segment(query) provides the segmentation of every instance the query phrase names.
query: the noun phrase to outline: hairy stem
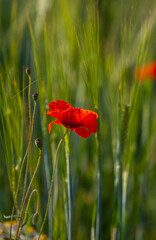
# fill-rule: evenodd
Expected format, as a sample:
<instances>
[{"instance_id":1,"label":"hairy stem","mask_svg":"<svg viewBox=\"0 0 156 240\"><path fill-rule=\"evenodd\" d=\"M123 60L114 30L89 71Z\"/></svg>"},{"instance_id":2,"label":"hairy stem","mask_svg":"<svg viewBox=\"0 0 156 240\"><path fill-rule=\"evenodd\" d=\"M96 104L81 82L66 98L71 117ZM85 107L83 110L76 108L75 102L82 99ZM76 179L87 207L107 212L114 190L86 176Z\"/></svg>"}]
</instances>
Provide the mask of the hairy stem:
<instances>
[{"instance_id":1,"label":"hairy stem","mask_svg":"<svg viewBox=\"0 0 156 240\"><path fill-rule=\"evenodd\" d=\"M101 226L101 198L102 182L102 170L101 153L101 145L100 128L100 122L98 119L98 123L97 140L98 156L98 176L97 174L98 180L98 189L97 202L97 206L96 223L96 240L100 240Z\"/></svg>"},{"instance_id":2,"label":"hairy stem","mask_svg":"<svg viewBox=\"0 0 156 240\"><path fill-rule=\"evenodd\" d=\"M28 75L29 81L28 95L28 100L29 114L29 124L31 130L31 104L30 100L31 88L31 77L32 76Z\"/></svg>"},{"instance_id":3,"label":"hairy stem","mask_svg":"<svg viewBox=\"0 0 156 240\"><path fill-rule=\"evenodd\" d=\"M51 185L49 193L48 201L45 214L43 222L41 226L39 234L38 239L39 240L44 226L47 216L50 202L53 188L53 184L54 178L55 173L57 164L57 157L60 146L64 139L64 138L66 135L69 129L70 128L68 128L62 137L57 147L56 152L54 164L54 167L52 176L51 181Z\"/></svg>"},{"instance_id":4,"label":"hairy stem","mask_svg":"<svg viewBox=\"0 0 156 240\"><path fill-rule=\"evenodd\" d=\"M19 190L20 184L22 173L22 172L26 158L28 154L31 144L31 141L33 132L34 118L36 110L36 102L35 102L33 114L33 119L31 129L29 140L27 148L22 162L22 165L21 165L18 179L16 192L14 202L11 216L11 220L10 233L10 238L11 240L12 229L12 225L13 217L15 209L17 198Z\"/></svg>"},{"instance_id":5,"label":"hairy stem","mask_svg":"<svg viewBox=\"0 0 156 240\"><path fill-rule=\"evenodd\" d=\"M18 226L16 234L16 238L15 239L17 240L18 238L19 235L20 237L20 230L23 218L23 213L25 204L30 190L32 183L34 179L40 163L42 152L41 148L40 150L39 148L39 155L38 159L37 164L32 177L30 182L25 196L22 203L21 212Z\"/></svg>"},{"instance_id":6,"label":"hairy stem","mask_svg":"<svg viewBox=\"0 0 156 240\"><path fill-rule=\"evenodd\" d=\"M69 141L68 136L66 136L65 140L66 146L65 144L66 155L66 159L67 175L67 182L68 198L68 240L72 240L72 187L71 170L71 166L69 152L70 152L69 145Z\"/></svg>"}]
</instances>

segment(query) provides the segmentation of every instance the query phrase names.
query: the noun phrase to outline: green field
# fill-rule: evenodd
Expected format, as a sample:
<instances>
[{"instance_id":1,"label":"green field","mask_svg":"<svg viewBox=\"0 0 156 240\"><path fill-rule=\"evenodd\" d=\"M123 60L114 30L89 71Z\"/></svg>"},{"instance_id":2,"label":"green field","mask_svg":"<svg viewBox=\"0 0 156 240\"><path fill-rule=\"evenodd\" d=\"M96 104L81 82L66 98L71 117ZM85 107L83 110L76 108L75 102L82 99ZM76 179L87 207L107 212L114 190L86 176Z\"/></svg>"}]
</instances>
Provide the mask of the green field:
<instances>
[{"instance_id":1,"label":"green field","mask_svg":"<svg viewBox=\"0 0 156 240\"><path fill-rule=\"evenodd\" d=\"M0 155L0 239L12 239L24 239L19 236L25 234L25 239L29 239L27 229L33 226L38 234L36 239L75 240L156 240L156 234L156 65L156 0L117 1L69 0L0 0L0 142L1 148ZM74 108L90 110L96 113L86 112L80 109L76 116L78 120L70 112L72 118L69 122L62 117L60 121L64 126L53 124L50 134L47 126L53 121L59 119L58 115L66 113L55 113L55 118L46 114L49 109L48 103L60 100L66 101ZM79 131L87 131L96 128L96 120L98 125L96 131L92 131L91 136L85 138L68 128L76 128L80 125ZM3 232L1 223L6 224L6 220L11 229L7 233ZM42 146L36 147L34 141L38 138L42 139ZM13 220L17 221L17 230L11 233ZM93 114L80 122L82 112L86 114ZM137 76L140 66L144 72L141 79ZM38 99L34 100L31 95L38 92ZM40 233L45 233L48 238L44 237ZM93 120L97 113L99 118Z\"/></svg>"}]
</instances>

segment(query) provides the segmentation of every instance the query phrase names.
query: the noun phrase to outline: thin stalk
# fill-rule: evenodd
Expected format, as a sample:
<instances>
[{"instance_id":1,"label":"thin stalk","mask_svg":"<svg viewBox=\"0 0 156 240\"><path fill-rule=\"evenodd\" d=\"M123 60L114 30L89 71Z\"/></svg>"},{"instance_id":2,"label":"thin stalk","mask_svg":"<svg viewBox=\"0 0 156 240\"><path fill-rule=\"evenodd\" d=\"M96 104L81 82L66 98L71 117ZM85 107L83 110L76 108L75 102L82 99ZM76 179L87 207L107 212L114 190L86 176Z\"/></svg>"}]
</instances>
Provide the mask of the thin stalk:
<instances>
[{"instance_id":1,"label":"thin stalk","mask_svg":"<svg viewBox=\"0 0 156 240\"><path fill-rule=\"evenodd\" d=\"M53 188L53 184L54 178L55 173L57 164L57 157L60 146L64 139L64 138L69 130L69 128L68 128L62 137L57 147L56 152L54 164L53 172L51 180L51 185L49 193L48 201L45 214L43 222L41 226L39 234L38 239L39 240L44 226L47 216L50 202Z\"/></svg>"},{"instance_id":2,"label":"thin stalk","mask_svg":"<svg viewBox=\"0 0 156 240\"><path fill-rule=\"evenodd\" d=\"M35 192L37 195L37 201L35 214L39 212L39 196L38 191L39 190L36 189L32 190L32 191L29 197L29 199L27 205L25 213L26 212L28 212L29 207L31 199L32 199L32 196Z\"/></svg>"},{"instance_id":3,"label":"thin stalk","mask_svg":"<svg viewBox=\"0 0 156 240\"><path fill-rule=\"evenodd\" d=\"M127 188L128 175L129 169L129 161L127 161L127 153L124 151L128 149L126 148L127 144L127 138L129 125L130 113L130 106L129 104L125 104L124 106L124 110L122 116L121 124L120 137L121 148L122 162L122 196L122 229L122 238L124 235L125 226L126 222L126 206Z\"/></svg>"},{"instance_id":4,"label":"thin stalk","mask_svg":"<svg viewBox=\"0 0 156 240\"><path fill-rule=\"evenodd\" d=\"M118 238L118 232L116 228L111 227L111 238L109 239L113 240L117 240Z\"/></svg>"},{"instance_id":5,"label":"thin stalk","mask_svg":"<svg viewBox=\"0 0 156 240\"><path fill-rule=\"evenodd\" d=\"M93 209L92 220L91 233L91 240L95 240L95 229L96 215L96 204L95 202Z\"/></svg>"},{"instance_id":6,"label":"thin stalk","mask_svg":"<svg viewBox=\"0 0 156 240\"><path fill-rule=\"evenodd\" d=\"M18 238L19 235L20 237L21 226L23 218L23 214L25 203L27 199L30 189L34 179L40 163L42 153L42 149L39 149L39 155L38 159L37 164L32 177L27 190L25 197L24 197L22 206L21 211L19 222L16 234L16 238L15 239L17 240Z\"/></svg>"},{"instance_id":7,"label":"thin stalk","mask_svg":"<svg viewBox=\"0 0 156 240\"><path fill-rule=\"evenodd\" d=\"M48 220L48 233L49 239L51 235L52 237L53 228L52 230L53 215L52 210L53 212L52 205L52 200L51 198L50 207L49 205ZM44 154L44 158L43 159L44 161L46 177L47 189L50 189L50 174L48 166L49 166L48 162L49 162L47 158L47 156L48 155Z\"/></svg>"},{"instance_id":8,"label":"thin stalk","mask_svg":"<svg viewBox=\"0 0 156 240\"><path fill-rule=\"evenodd\" d=\"M69 143L69 139L67 135L65 139L66 146L65 144L66 155L66 159L67 175L67 182L68 198L68 240L72 240L72 185L71 170L70 153Z\"/></svg>"},{"instance_id":9,"label":"thin stalk","mask_svg":"<svg viewBox=\"0 0 156 240\"><path fill-rule=\"evenodd\" d=\"M117 188L116 194L117 192L118 206L117 206L119 213L119 239L121 239L122 233L122 225L123 221L122 216L122 170L121 153L121 147L120 130L120 91L119 94L118 107L117 124L117 151L116 164L115 181L115 188Z\"/></svg>"},{"instance_id":10,"label":"thin stalk","mask_svg":"<svg viewBox=\"0 0 156 240\"><path fill-rule=\"evenodd\" d=\"M121 113L120 115L121 110L120 95L120 88L119 90L117 115L117 137L116 154L116 158L114 162L114 203L112 220L111 235L111 240L121 240L122 224L122 206L123 208L122 201L122 174L121 155L121 144L120 125L120 119Z\"/></svg>"},{"instance_id":11,"label":"thin stalk","mask_svg":"<svg viewBox=\"0 0 156 240\"><path fill-rule=\"evenodd\" d=\"M29 111L28 109L29 115L29 123L30 135L31 133L31 103L30 99L31 89L31 76L32 75L28 74L29 83L28 92L28 107ZM24 197L26 189L27 178L28 172L29 160L28 162L30 155L29 157L30 153L28 156L28 159L26 165L25 177L24 182L23 194L22 201L23 202ZM33 115L32 123L34 123L34 117ZM33 102L35 102L35 106L36 105L36 101ZM34 107L36 108L36 106ZM33 125L32 126L33 128ZM33 129L32 130L33 132Z\"/></svg>"},{"instance_id":12,"label":"thin stalk","mask_svg":"<svg viewBox=\"0 0 156 240\"><path fill-rule=\"evenodd\" d=\"M28 134L31 134L31 103L30 99L31 89L31 76L32 75L28 74L29 83L28 92L28 105L29 119L29 125L30 133ZM24 182L23 194L22 201L23 202L24 197L26 189L27 178L28 172L29 161L30 153L28 155L28 159L26 165L25 177ZM36 100L35 103L36 105Z\"/></svg>"},{"instance_id":13,"label":"thin stalk","mask_svg":"<svg viewBox=\"0 0 156 240\"><path fill-rule=\"evenodd\" d=\"M29 82L28 95L28 100L29 114L29 124L31 130L31 104L30 100L31 88L31 77L29 73L28 78L29 78Z\"/></svg>"},{"instance_id":14,"label":"thin stalk","mask_svg":"<svg viewBox=\"0 0 156 240\"><path fill-rule=\"evenodd\" d=\"M122 236L124 236L124 234L126 223L126 209L127 197L127 193L128 177L129 170L128 168L124 170L123 169L122 180L123 183L122 188L123 186L122 193L122 213L123 227Z\"/></svg>"},{"instance_id":15,"label":"thin stalk","mask_svg":"<svg viewBox=\"0 0 156 240\"><path fill-rule=\"evenodd\" d=\"M98 171L97 175L98 181L98 189L97 202L97 206L96 223L96 240L100 240L101 230L101 198L102 182L102 170L101 153L101 145L100 128L100 122L98 119L98 123L97 138L98 155Z\"/></svg>"},{"instance_id":16,"label":"thin stalk","mask_svg":"<svg viewBox=\"0 0 156 240\"><path fill-rule=\"evenodd\" d=\"M28 172L29 160L29 156L26 164L25 178L24 181L23 193L22 202L23 203L24 198L26 189L27 179ZM32 134L33 132L34 122L35 112L33 113L32 124ZM36 101L34 101L34 108L36 112ZM30 118L30 122L31 124L31 120Z\"/></svg>"},{"instance_id":17,"label":"thin stalk","mask_svg":"<svg viewBox=\"0 0 156 240\"><path fill-rule=\"evenodd\" d=\"M32 177L27 190L24 200L24 204L25 203L29 193L32 183L34 179L39 166L42 154L42 149L39 149L39 156L36 167L35 169Z\"/></svg>"},{"instance_id":18,"label":"thin stalk","mask_svg":"<svg viewBox=\"0 0 156 240\"><path fill-rule=\"evenodd\" d=\"M15 167L12 161L12 186L13 198L15 201L16 191L16 187L15 184L16 186L15 175ZM16 206L15 206L17 210L18 213L18 205L16 202Z\"/></svg>"},{"instance_id":19,"label":"thin stalk","mask_svg":"<svg viewBox=\"0 0 156 240\"><path fill-rule=\"evenodd\" d=\"M38 216L39 208L39 196L38 191L39 190L36 189L32 190L32 191L29 197L25 212L27 215L27 217L23 224L24 226L30 219L31 217L32 219L32 223L34 220L34 218L37 214ZM37 199L36 210L34 214L29 218L28 213L29 208L32 197L35 192L37 196ZM19 230L19 233L18 235L19 237L22 229L22 225ZM34 224L37 222L33 223Z\"/></svg>"},{"instance_id":20,"label":"thin stalk","mask_svg":"<svg viewBox=\"0 0 156 240\"><path fill-rule=\"evenodd\" d=\"M97 174L98 180L98 189L97 204L97 209L96 224L96 240L100 240L101 230L101 195L102 179L102 175L101 170L99 171L98 169L98 176Z\"/></svg>"},{"instance_id":21,"label":"thin stalk","mask_svg":"<svg viewBox=\"0 0 156 240\"><path fill-rule=\"evenodd\" d=\"M23 159L19 174L17 186L16 193L14 201L14 203L11 216L11 220L10 233L10 238L11 240L12 229L12 225L13 217L15 209L17 198L20 184L21 176L22 176L22 172L26 158L28 154L30 148L33 131L34 119L34 118L36 110L36 102L35 102L33 114L33 119L31 129L29 140L27 148Z\"/></svg>"},{"instance_id":22,"label":"thin stalk","mask_svg":"<svg viewBox=\"0 0 156 240\"><path fill-rule=\"evenodd\" d=\"M37 189L33 189L29 197L25 212L26 213L28 217L25 219L24 220L24 224L23 222L24 226L32 217L32 223L35 224L38 222L39 216L39 194ZM29 217L28 213L31 200L34 193L36 193L37 198L36 209L35 213L33 215L32 214L30 218ZM20 228L20 232L21 230L23 228Z\"/></svg>"},{"instance_id":23,"label":"thin stalk","mask_svg":"<svg viewBox=\"0 0 156 240\"><path fill-rule=\"evenodd\" d=\"M66 226L65 230L66 228L66 237L68 233L68 204L67 200L66 187L66 182L65 180L63 187L63 196L64 204L65 218L65 225L66 223L65 228Z\"/></svg>"}]
</instances>

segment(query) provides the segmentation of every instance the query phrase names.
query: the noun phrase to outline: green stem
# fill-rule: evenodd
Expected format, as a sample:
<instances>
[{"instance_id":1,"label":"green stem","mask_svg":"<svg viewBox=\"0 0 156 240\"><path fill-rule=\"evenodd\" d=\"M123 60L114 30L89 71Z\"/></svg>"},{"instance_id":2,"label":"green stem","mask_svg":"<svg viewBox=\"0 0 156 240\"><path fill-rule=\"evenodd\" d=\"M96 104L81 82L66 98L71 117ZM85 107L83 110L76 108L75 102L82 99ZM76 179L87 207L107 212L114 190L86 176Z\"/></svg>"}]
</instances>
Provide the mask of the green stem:
<instances>
[{"instance_id":1,"label":"green stem","mask_svg":"<svg viewBox=\"0 0 156 240\"><path fill-rule=\"evenodd\" d=\"M33 131L34 119L36 108L36 102L35 102L33 115L33 119L31 129L29 140L27 148L23 159L19 174L17 186L16 193L14 201L13 209L12 210L11 219L10 234L10 239L12 238L11 233L12 235L12 225L13 217L15 209L17 198L20 185L21 175L22 177L22 172L26 158L28 154L31 144L31 142Z\"/></svg>"},{"instance_id":2,"label":"green stem","mask_svg":"<svg viewBox=\"0 0 156 240\"><path fill-rule=\"evenodd\" d=\"M119 230L119 239L121 239L122 235L122 202L122 170L121 153L121 146L120 129L120 96L120 91L119 93L118 107L117 124L117 154L115 166L115 194L117 194L118 195L114 197L117 199L117 216L119 212L119 226L118 224Z\"/></svg>"},{"instance_id":3,"label":"green stem","mask_svg":"<svg viewBox=\"0 0 156 240\"><path fill-rule=\"evenodd\" d=\"M28 99L29 113L29 124L31 130L31 104L30 100L31 88L31 77L32 76L28 75L29 81L28 95Z\"/></svg>"},{"instance_id":4,"label":"green stem","mask_svg":"<svg viewBox=\"0 0 156 240\"><path fill-rule=\"evenodd\" d=\"M22 202L23 202L26 189L27 179L28 171L29 161L27 160L26 168L25 175L24 183L23 192ZM36 101L34 101L34 110L35 110L33 114L32 123L32 130L31 130L33 134L34 120L36 108ZM29 160L29 157L28 158Z\"/></svg>"},{"instance_id":5,"label":"green stem","mask_svg":"<svg viewBox=\"0 0 156 240\"><path fill-rule=\"evenodd\" d=\"M12 164L12 186L13 198L15 201L16 191L16 187L15 174L15 167L13 163ZM16 201L16 206L15 206L17 210L18 213L18 205Z\"/></svg>"},{"instance_id":6,"label":"green stem","mask_svg":"<svg viewBox=\"0 0 156 240\"><path fill-rule=\"evenodd\" d=\"M121 145L120 124L121 109L120 96L120 91L119 93L118 99L117 114L117 139L116 154L116 158L114 162L114 203L112 220L111 235L111 240L121 240L122 234L122 207L123 209L122 200L122 177L122 169L121 154L122 156L121 149Z\"/></svg>"},{"instance_id":7,"label":"green stem","mask_svg":"<svg viewBox=\"0 0 156 240\"><path fill-rule=\"evenodd\" d=\"M91 240L95 240L95 229L96 215L96 210L97 206L95 202L93 209L92 218L91 232Z\"/></svg>"},{"instance_id":8,"label":"green stem","mask_svg":"<svg viewBox=\"0 0 156 240\"><path fill-rule=\"evenodd\" d=\"M127 197L127 193L128 177L129 170L128 168L124 170L123 169L122 178L122 183L123 181L122 186L123 186L122 195L122 212L123 228L122 234L123 238L124 238L126 223L126 207Z\"/></svg>"},{"instance_id":9,"label":"green stem","mask_svg":"<svg viewBox=\"0 0 156 240\"><path fill-rule=\"evenodd\" d=\"M17 240L18 238L19 235L20 237L20 230L19 232L22 222L23 218L23 214L25 203L27 199L32 183L34 179L40 163L42 152L41 148L40 150L39 148L39 156L36 167L34 171L33 175L30 182L25 196L22 203L21 212L18 226L16 234L16 238L15 239Z\"/></svg>"},{"instance_id":10,"label":"green stem","mask_svg":"<svg viewBox=\"0 0 156 240\"><path fill-rule=\"evenodd\" d=\"M24 200L24 205L25 203L27 198L31 187L32 183L34 179L39 166L42 154L42 149L39 149L39 156L36 167L35 169L32 177L27 190Z\"/></svg>"},{"instance_id":11,"label":"green stem","mask_svg":"<svg viewBox=\"0 0 156 240\"><path fill-rule=\"evenodd\" d=\"M97 202L97 206L96 223L96 240L100 240L101 230L101 197L102 181L102 170L101 153L101 145L100 141L101 143L100 134L100 122L98 119L98 123L97 140L98 156L98 171L97 175L98 181L98 189Z\"/></svg>"},{"instance_id":12,"label":"green stem","mask_svg":"<svg viewBox=\"0 0 156 240\"><path fill-rule=\"evenodd\" d=\"M25 213L26 212L28 212L29 207L31 199L32 199L32 196L35 192L37 195L37 201L35 214L36 213L40 212L39 211L39 196L38 191L39 190L36 189L32 190L32 191L29 197L29 199L27 205Z\"/></svg>"},{"instance_id":13,"label":"green stem","mask_svg":"<svg viewBox=\"0 0 156 240\"><path fill-rule=\"evenodd\" d=\"M72 185L71 172L71 168L69 152L70 152L69 145L69 141L68 136L66 136L65 140L66 146L65 144L66 156L67 174L67 182L68 198L68 240L72 240Z\"/></svg>"},{"instance_id":14,"label":"green stem","mask_svg":"<svg viewBox=\"0 0 156 240\"><path fill-rule=\"evenodd\" d=\"M112 226L111 231L111 240L117 240L118 238L118 233L117 228L113 228Z\"/></svg>"},{"instance_id":15,"label":"green stem","mask_svg":"<svg viewBox=\"0 0 156 240\"><path fill-rule=\"evenodd\" d=\"M49 193L48 201L45 214L43 222L41 226L39 234L38 239L39 240L44 226L47 216L50 202L53 188L53 184L55 172L57 164L57 159L58 151L62 142L63 142L64 138L69 130L69 128L68 128L62 137L57 147L56 152L54 164L54 167L52 176L51 181L51 185Z\"/></svg>"},{"instance_id":16,"label":"green stem","mask_svg":"<svg viewBox=\"0 0 156 240\"><path fill-rule=\"evenodd\" d=\"M30 134L31 137L31 131L33 134L34 120L35 112L33 113L32 122L32 127L31 124L31 104L30 100L31 86L31 77L32 76L28 75L29 81L28 96L28 100L29 114L29 118ZM28 171L29 161L29 157L30 153L28 156L28 160L27 160L25 173L24 184L23 190L22 203L23 204L24 197L25 195L27 180ZM36 112L36 101L34 101L34 105L35 104L34 106ZM20 207L23 208L23 207L24 206Z\"/></svg>"}]
</instances>

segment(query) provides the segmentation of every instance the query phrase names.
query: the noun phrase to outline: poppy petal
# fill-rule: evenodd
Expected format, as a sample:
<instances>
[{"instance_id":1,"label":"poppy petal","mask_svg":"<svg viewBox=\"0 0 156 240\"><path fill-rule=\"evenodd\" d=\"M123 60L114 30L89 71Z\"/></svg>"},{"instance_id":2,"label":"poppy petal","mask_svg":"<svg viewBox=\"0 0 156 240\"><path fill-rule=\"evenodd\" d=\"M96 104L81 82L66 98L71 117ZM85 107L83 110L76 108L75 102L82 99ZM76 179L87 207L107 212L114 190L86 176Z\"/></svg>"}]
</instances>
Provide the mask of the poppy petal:
<instances>
[{"instance_id":1,"label":"poppy petal","mask_svg":"<svg viewBox=\"0 0 156 240\"><path fill-rule=\"evenodd\" d=\"M63 111L67 110L67 109L72 107L70 104L62 100L56 100L58 101L54 101L48 104L49 108L50 106L51 111L55 112L59 112L58 113Z\"/></svg>"},{"instance_id":2,"label":"poppy petal","mask_svg":"<svg viewBox=\"0 0 156 240\"><path fill-rule=\"evenodd\" d=\"M81 113L81 109L73 108L69 108L65 111L60 113L59 116L59 120L60 120L68 125L69 125L74 128L77 127L81 126L81 123L80 125L82 118Z\"/></svg>"},{"instance_id":3,"label":"poppy petal","mask_svg":"<svg viewBox=\"0 0 156 240\"><path fill-rule=\"evenodd\" d=\"M75 128L70 130L72 130L80 136L80 137L87 138L91 135L91 132L86 129L82 127L79 127Z\"/></svg>"},{"instance_id":4,"label":"poppy petal","mask_svg":"<svg viewBox=\"0 0 156 240\"><path fill-rule=\"evenodd\" d=\"M51 131L51 130L53 123L61 125L67 128L68 128L68 125L57 120L56 120L52 122L48 125L49 134Z\"/></svg>"},{"instance_id":5,"label":"poppy petal","mask_svg":"<svg viewBox=\"0 0 156 240\"><path fill-rule=\"evenodd\" d=\"M48 128L50 133L53 123L60 124L58 125L63 125L64 127L69 128L80 136L84 138L86 138L90 136L92 132L95 133L97 132L97 118L99 117L97 113L92 111L79 108L74 108L69 104L66 102L62 100L56 100L58 101L51 102L48 106L52 109L47 111L47 114L58 119L50 123Z\"/></svg>"},{"instance_id":6,"label":"poppy petal","mask_svg":"<svg viewBox=\"0 0 156 240\"><path fill-rule=\"evenodd\" d=\"M69 108L65 111L58 113L50 111L47 112L47 114L52 116L58 118L59 121L68 126L70 125L71 128L79 127L83 127L94 133L98 132L97 131L97 122L98 114L92 111L88 110L86 110L78 108L71 108L73 107Z\"/></svg>"},{"instance_id":7,"label":"poppy petal","mask_svg":"<svg viewBox=\"0 0 156 240\"><path fill-rule=\"evenodd\" d=\"M54 121L50 123L49 122L48 128L50 134L51 130L53 123L57 124L62 125L58 120L56 120Z\"/></svg>"},{"instance_id":8,"label":"poppy petal","mask_svg":"<svg viewBox=\"0 0 156 240\"><path fill-rule=\"evenodd\" d=\"M94 133L98 132L97 131L97 122L98 114L94 112L90 111L89 112L83 119L82 122L82 126L86 128L90 131Z\"/></svg>"},{"instance_id":9,"label":"poppy petal","mask_svg":"<svg viewBox=\"0 0 156 240\"><path fill-rule=\"evenodd\" d=\"M98 116L97 114L91 111L78 108L68 108L67 110L60 113L59 115L59 119L62 119L62 121L72 126L70 127L77 127L82 126L82 122L84 121L85 123L85 117L89 115L90 116L92 117L93 114L94 117L93 118L96 120ZM92 118L87 118L86 121L87 121Z\"/></svg>"},{"instance_id":10,"label":"poppy petal","mask_svg":"<svg viewBox=\"0 0 156 240\"><path fill-rule=\"evenodd\" d=\"M60 113L49 110L47 111L47 115L49 115L55 118L59 118L60 114Z\"/></svg>"}]
</instances>

